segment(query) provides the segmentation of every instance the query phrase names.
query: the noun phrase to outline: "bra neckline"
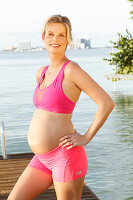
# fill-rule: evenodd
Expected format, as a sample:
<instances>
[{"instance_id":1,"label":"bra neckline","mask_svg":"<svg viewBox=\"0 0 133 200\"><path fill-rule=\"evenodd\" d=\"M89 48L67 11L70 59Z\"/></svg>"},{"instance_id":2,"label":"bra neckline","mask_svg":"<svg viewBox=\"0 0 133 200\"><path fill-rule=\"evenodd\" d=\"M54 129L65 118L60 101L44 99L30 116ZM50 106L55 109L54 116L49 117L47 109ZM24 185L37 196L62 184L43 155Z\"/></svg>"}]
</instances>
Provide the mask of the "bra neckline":
<instances>
[{"instance_id":1,"label":"bra neckline","mask_svg":"<svg viewBox=\"0 0 133 200\"><path fill-rule=\"evenodd\" d=\"M61 72L63 68L66 64L68 61L72 61L70 60L66 61L61 68L59 72L54 80L50 85L46 87L41 89L39 86L42 79L45 75L45 74L49 67L49 65L45 67L47 68L44 68L44 71L42 76L38 84L38 87L36 87L40 90L45 90L49 88L49 87L53 85L56 80ZM45 71L45 69L46 69L46 70Z\"/></svg>"},{"instance_id":2,"label":"bra neckline","mask_svg":"<svg viewBox=\"0 0 133 200\"><path fill-rule=\"evenodd\" d=\"M45 68L43 69L46 69L45 72L43 72L42 78L41 78L38 84L38 88L40 90L44 90L51 86L53 83L53 82L48 86L42 89L39 87L40 85L41 80L42 80L45 75L46 72L49 67L49 65ZM54 79L54 81L55 81L55 80Z\"/></svg>"}]
</instances>

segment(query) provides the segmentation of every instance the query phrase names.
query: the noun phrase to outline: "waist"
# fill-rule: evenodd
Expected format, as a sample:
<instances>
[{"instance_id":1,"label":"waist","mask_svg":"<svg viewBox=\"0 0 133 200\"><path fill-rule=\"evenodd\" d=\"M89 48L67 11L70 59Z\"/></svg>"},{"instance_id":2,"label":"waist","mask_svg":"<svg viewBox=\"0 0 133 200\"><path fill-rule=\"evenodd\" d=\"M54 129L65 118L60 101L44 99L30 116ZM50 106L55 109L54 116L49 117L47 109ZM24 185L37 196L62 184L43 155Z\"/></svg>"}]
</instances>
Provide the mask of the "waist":
<instances>
[{"instance_id":1,"label":"waist","mask_svg":"<svg viewBox=\"0 0 133 200\"><path fill-rule=\"evenodd\" d=\"M71 121L72 115L72 113L58 113L43 109L40 107L38 107L35 111L33 115L33 118L41 120L40 122L42 121L47 122L48 120L48 123L53 122L51 123L58 121L56 122L66 123L70 121Z\"/></svg>"}]
</instances>

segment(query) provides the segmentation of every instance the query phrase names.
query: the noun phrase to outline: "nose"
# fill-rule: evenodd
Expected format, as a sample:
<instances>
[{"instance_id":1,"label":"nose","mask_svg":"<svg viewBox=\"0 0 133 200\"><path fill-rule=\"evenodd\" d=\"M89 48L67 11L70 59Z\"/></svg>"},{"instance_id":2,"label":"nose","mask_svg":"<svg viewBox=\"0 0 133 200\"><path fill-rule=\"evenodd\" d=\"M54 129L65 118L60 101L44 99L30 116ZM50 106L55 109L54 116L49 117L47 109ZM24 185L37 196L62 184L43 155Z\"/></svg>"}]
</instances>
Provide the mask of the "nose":
<instances>
[{"instance_id":1,"label":"nose","mask_svg":"<svg viewBox=\"0 0 133 200\"><path fill-rule=\"evenodd\" d=\"M53 40L57 40L58 38L58 36L54 35L53 38Z\"/></svg>"}]
</instances>

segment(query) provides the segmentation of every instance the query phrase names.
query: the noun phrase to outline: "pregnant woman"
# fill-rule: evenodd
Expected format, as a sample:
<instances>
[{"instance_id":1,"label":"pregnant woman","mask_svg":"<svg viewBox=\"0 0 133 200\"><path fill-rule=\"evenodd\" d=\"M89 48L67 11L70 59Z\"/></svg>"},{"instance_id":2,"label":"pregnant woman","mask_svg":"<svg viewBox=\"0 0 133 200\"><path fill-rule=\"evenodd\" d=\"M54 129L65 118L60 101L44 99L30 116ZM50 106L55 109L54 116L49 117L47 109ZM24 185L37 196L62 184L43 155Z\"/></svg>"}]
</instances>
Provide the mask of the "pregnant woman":
<instances>
[{"instance_id":1,"label":"pregnant woman","mask_svg":"<svg viewBox=\"0 0 133 200\"><path fill-rule=\"evenodd\" d=\"M87 145L92 139L104 123L114 107L114 103L110 96L80 67L78 63L68 59L65 54L66 47L72 41L71 28L71 23L67 17L59 15L53 15L46 20L42 32L42 39L48 52L50 60L50 65L42 67L37 70L36 75L37 85L34 91L33 97L33 101L36 107L36 109L33 115L28 132L28 142L31 149L35 154L31 161L22 174L15 185L8 198L8 200L31 200L33 199L46 190L53 184L54 184L55 189L58 200L80 200L81 198L83 184L88 167L88 160L83 146ZM86 132L82 135L75 130L71 119L74 108L80 96L82 90L98 105L97 112L93 122Z\"/></svg>"}]
</instances>

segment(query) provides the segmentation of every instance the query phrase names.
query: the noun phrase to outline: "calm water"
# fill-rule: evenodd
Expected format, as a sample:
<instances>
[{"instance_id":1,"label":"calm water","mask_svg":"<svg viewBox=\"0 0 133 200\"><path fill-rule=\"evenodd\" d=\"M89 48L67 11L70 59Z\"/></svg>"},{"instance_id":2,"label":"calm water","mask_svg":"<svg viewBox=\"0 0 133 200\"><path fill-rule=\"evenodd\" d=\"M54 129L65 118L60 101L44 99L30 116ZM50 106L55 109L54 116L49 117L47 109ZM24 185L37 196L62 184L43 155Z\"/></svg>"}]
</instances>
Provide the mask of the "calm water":
<instances>
[{"instance_id":1,"label":"calm water","mask_svg":"<svg viewBox=\"0 0 133 200\"><path fill-rule=\"evenodd\" d=\"M129 200L133 199L133 81L125 81L123 80L119 81L115 84L111 81L106 79L103 75L112 72L112 66L109 66L107 62L101 60L104 56L109 58L110 49L102 49L68 50L66 53L69 59L73 60L79 63L82 68L94 78L97 83L112 97L116 105L113 111L110 115L105 123L90 143L84 147L86 150L89 164L88 171L85 180L87 184L96 194L100 199L107 200ZM35 109L35 107L32 101L32 97L36 84L36 79L35 77L37 69L45 65L49 64L48 52L45 51L41 52L0 52L0 122L4 120L6 133L7 154L13 153L30 152L30 149L27 142L27 133L30 122ZM72 119L75 129L82 134L85 133L91 124L95 116L97 109L97 104L90 99L87 94L82 91L80 98L74 110Z\"/></svg>"}]
</instances>

